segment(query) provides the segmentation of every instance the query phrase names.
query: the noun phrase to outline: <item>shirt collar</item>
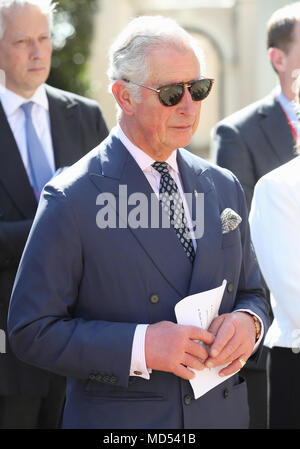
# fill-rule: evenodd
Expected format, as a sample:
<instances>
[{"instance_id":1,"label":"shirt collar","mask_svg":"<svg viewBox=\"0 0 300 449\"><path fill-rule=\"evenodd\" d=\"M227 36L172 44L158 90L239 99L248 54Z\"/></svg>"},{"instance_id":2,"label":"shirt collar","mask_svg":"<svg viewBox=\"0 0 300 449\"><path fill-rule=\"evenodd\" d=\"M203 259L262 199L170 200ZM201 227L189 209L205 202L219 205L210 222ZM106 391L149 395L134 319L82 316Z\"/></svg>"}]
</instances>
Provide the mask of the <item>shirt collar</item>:
<instances>
[{"instance_id":1,"label":"shirt collar","mask_svg":"<svg viewBox=\"0 0 300 449\"><path fill-rule=\"evenodd\" d=\"M133 144L130 139L126 136L121 127L120 124L117 124L116 129L116 133L119 138L123 144L138 164L142 171L144 171L150 168L153 170L156 170L151 167L155 160L152 158L141 149ZM169 166L176 172L179 173L177 162L177 150L174 150L166 161Z\"/></svg>"},{"instance_id":2,"label":"shirt collar","mask_svg":"<svg viewBox=\"0 0 300 449\"><path fill-rule=\"evenodd\" d=\"M292 102L286 97L282 91L280 86L278 86L277 95L278 95L278 99L283 108L286 109L290 107L290 105Z\"/></svg>"},{"instance_id":3,"label":"shirt collar","mask_svg":"<svg viewBox=\"0 0 300 449\"><path fill-rule=\"evenodd\" d=\"M24 103L32 101L42 107L46 110L49 110L49 104L46 92L45 85L40 85L31 98L27 99L6 88L0 93L0 99L4 110L7 116L14 114L19 107Z\"/></svg>"},{"instance_id":4,"label":"shirt collar","mask_svg":"<svg viewBox=\"0 0 300 449\"><path fill-rule=\"evenodd\" d=\"M295 114L299 108L295 101L292 101L287 98L283 93L279 85L278 92L278 100L279 102L286 112L293 114Z\"/></svg>"},{"instance_id":5,"label":"shirt collar","mask_svg":"<svg viewBox=\"0 0 300 449\"><path fill-rule=\"evenodd\" d=\"M300 135L299 119L298 117L299 109L299 105L294 101L290 101L283 93L280 87L279 86L278 93L278 101L288 117L289 121L293 126L296 130L297 134Z\"/></svg>"}]
</instances>

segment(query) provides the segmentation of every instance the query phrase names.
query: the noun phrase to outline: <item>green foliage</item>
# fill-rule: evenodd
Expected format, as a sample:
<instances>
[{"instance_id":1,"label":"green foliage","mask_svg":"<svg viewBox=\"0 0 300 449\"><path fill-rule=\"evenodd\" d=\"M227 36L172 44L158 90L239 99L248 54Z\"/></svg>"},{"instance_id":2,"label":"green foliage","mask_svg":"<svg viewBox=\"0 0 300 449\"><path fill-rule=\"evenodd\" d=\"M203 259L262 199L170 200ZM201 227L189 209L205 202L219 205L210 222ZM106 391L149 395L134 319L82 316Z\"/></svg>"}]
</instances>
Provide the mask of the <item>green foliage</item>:
<instances>
[{"instance_id":1,"label":"green foliage","mask_svg":"<svg viewBox=\"0 0 300 449\"><path fill-rule=\"evenodd\" d=\"M47 82L56 87L83 95L87 95L89 87L89 80L87 74L87 62L90 51L90 46L93 35L93 19L98 9L99 4L99 0L56 0L57 6L54 19L53 34L53 51L51 72Z\"/></svg>"}]
</instances>

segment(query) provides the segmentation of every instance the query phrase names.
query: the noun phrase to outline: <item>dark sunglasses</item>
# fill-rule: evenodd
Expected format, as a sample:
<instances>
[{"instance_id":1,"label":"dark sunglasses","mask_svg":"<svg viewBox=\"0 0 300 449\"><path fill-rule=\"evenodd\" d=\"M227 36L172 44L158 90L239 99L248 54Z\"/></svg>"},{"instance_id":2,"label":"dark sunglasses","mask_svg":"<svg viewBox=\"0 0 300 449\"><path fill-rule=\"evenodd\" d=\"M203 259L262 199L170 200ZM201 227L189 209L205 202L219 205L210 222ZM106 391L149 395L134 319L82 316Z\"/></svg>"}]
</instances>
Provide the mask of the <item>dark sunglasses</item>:
<instances>
[{"instance_id":1,"label":"dark sunglasses","mask_svg":"<svg viewBox=\"0 0 300 449\"><path fill-rule=\"evenodd\" d=\"M157 92L160 101L163 105L168 107L177 105L180 102L184 95L185 87L187 87L191 95L193 101L201 101L205 99L209 94L212 88L213 83L214 79L207 78L203 78L198 80L184 83L176 83L164 86L157 89L139 84L125 79L123 81Z\"/></svg>"}]
</instances>

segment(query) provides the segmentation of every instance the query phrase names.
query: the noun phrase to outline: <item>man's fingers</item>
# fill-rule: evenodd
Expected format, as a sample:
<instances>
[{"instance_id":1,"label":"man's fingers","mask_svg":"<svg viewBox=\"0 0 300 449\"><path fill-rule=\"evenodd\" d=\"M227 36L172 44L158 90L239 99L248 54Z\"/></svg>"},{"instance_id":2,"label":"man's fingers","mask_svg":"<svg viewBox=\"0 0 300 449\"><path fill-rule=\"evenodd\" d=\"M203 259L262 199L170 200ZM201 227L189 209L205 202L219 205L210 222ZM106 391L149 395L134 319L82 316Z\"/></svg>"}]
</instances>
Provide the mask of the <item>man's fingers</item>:
<instances>
[{"instance_id":1,"label":"man's fingers","mask_svg":"<svg viewBox=\"0 0 300 449\"><path fill-rule=\"evenodd\" d=\"M219 328L216 336L212 345L211 344L210 352L210 356L213 357L217 357L218 355L224 348L233 336L234 336L235 332L235 328L233 324L231 322L224 320L222 324Z\"/></svg>"},{"instance_id":2,"label":"man's fingers","mask_svg":"<svg viewBox=\"0 0 300 449\"><path fill-rule=\"evenodd\" d=\"M192 368L197 370L201 370L205 368L205 367L202 361L199 359L189 354L185 354L182 364L187 367Z\"/></svg>"},{"instance_id":3,"label":"man's fingers","mask_svg":"<svg viewBox=\"0 0 300 449\"><path fill-rule=\"evenodd\" d=\"M208 357L206 361L206 366L210 368L221 365L228 363L237 358L240 354L244 352L243 348L241 346L240 342L238 338L233 337L225 347L218 354L218 356L214 357Z\"/></svg>"},{"instance_id":4,"label":"man's fingers","mask_svg":"<svg viewBox=\"0 0 300 449\"><path fill-rule=\"evenodd\" d=\"M223 315L216 317L211 323L208 329L208 332L212 333L214 336L218 334L217 333L224 320L226 316L227 315Z\"/></svg>"},{"instance_id":5,"label":"man's fingers","mask_svg":"<svg viewBox=\"0 0 300 449\"><path fill-rule=\"evenodd\" d=\"M194 378L195 374L192 370L187 367L183 365L179 365L175 371L174 370L174 374L181 378L186 380L190 380Z\"/></svg>"},{"instance_id":6,"label":"man's fingers","mask_svg":"<svg viewBox=\"0 0 300 449\"><path fill-rule=\"evenodd\" d=\"M209 368L217 367L223 365L228 365L234 361L239 359L243 353L243 349L240 345L237 349L226 358L220 357L222 356L215 358L208 358L205 362L205 366ZM246 356L245 360L248 358ZM222 355L223 357L223 352Z\"/></svg>"},{"instance_id":7,"label":"man's fingers","mask_svg":"<svg viewBox=\"0 0 300 449\"><path fill-rule=\"evenodd\" d=\"M159 322L147 327L145 339L145 358L147 367L155 370L171 372L185 379L191 379L194 375L191 371L187 371L187 367L190 366L196 369L201 369L203 366L203 360L206 360L208 354L207 350L201 342L209 345L213 342L214 336L210 333L198 327L194 326L179 325L171 322Z\"/></svg>"},{"instance_id":8,"label":"man's fingers","mask_svg":"<svg viewBox=\"0 0 300 449\"><path fill-rule=\"evenodd\" d=\"M190 331L189 334L189 338L192 340L201 341L206 344L210 345L213 343L214 339L214 335L210 332L198 327L194 326L189 326Z\"/></svg>"},{"instance_id":9,"label":"man's fingers","mask_svg":"<svg viewBox=\"0 0 300 449\"><path fill-rule=\"evenodd\" d=\"M221 370L220 370L219 374L221 377L233 374L242 369L245 364L247 360L246 354L233 361L227 366Z\"/></svg>"},{"instance_id":10,"label":"man's fingers","mask_svg":"<svg viewBox=\"0 0 300 449\"><path fill-rule=\"evenodd\" d=\"M187 343L186 351L185 352L190 354L202 360L206 360L208 357L208 351L204 345L197 341L190 341L188 345Z\"/></svg>"},{"instance_id":11,"label":"man's fingers","mask_svg":"<svg viewBox=\"0 0 300 449\"><path fill-rule=\"evenodd\" d=\"M222 356L222 359L220 363L219 363L220 365L227 364L235 360L239 359L239 358L244 352L242 345L239 345L236 350L229 354L228 355L228 356L224 358ZM223 353L222 354L223 356Z\"/></svg>"}]
</instances>

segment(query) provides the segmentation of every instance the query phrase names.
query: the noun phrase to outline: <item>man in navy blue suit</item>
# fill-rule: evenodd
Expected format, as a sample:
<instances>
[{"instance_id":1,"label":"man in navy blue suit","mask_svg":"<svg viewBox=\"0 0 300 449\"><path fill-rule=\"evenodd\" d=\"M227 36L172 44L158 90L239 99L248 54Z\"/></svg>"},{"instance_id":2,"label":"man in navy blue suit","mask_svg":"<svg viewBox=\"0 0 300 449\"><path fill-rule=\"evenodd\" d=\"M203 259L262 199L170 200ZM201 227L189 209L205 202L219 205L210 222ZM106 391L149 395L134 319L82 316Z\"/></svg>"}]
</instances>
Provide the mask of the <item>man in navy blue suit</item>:
<instances>
[{"instance_id":1,"label":"man in navy blue suit","mask_svg":"<svg viewBox=\"0 0 300 449\"><path fill-rule=\"evenodd\" d=\"M112 45L109 74L112 92L118 104L118 125L102 144L48 184L44 190L30 236L20 264L11 300L8 326L11 345L17 356L33 364L68 377L66 401L62 422L62 428L242 428L248 427L248 411L246 385L237 373L249 357L258 358L263 337L269 325L268 310L255 257L251 248L244 195L236 178L227 170L213 166L182 148L188 144L197 127L202 103L212 88L213 80L204 77L202 54L193 38L172 20L160 17L139 17L130 22ZM181 298L220 286L225 278L228 282L217 316L207 330L194 326L176 324L174 308ZM200 370L227 364L219 369L219 375L233 375L196 400L189 381L195 375L191 368ZM203 207L194 209L199 198L203 198ZM224 210L230 213L224 223Z\"/></svg>"}]
</instances>

